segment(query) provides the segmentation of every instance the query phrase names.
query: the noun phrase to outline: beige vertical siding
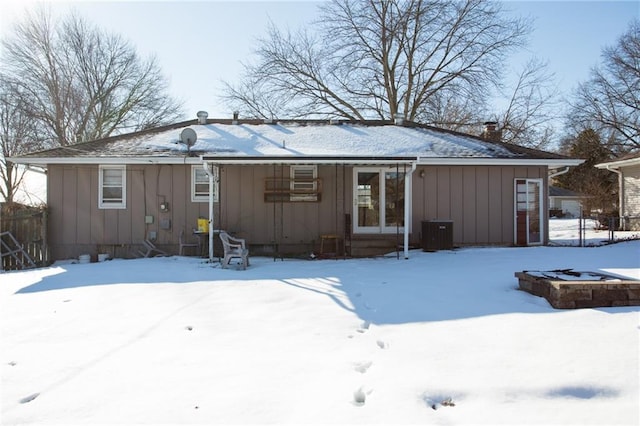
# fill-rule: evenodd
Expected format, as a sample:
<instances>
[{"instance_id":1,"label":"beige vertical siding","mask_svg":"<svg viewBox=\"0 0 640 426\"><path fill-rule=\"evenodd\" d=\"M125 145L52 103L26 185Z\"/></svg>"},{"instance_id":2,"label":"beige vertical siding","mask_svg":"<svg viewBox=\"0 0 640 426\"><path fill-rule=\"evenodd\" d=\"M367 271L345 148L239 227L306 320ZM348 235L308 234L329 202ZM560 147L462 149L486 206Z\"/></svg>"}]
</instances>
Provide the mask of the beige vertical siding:
<instances>
[{"instance_id":1,"label":"beige vertical siding","mask_svg":"<svg viewBox=\"0 0 640 426\"><path fill-rule=\"evenodd\" d=\"M189 238L199 216L208 218L208 202L191 202L191 165L127 165L127 209L98 209L98 165L50 165L48 173L48 202L50 209L50 236L52 259L76 258L81 254L88 253L94 256L105 252L117 257L134 257L143 240L155 231L157 245L171 253L178 253L178 236L183 229ZM220 166L220 198L214 209L213 229L224 229L247 239L257 252L277 249L283 254L301 254L318 249L321 234L344 235L345 214L351 214L353 207L353 166L318 165L318 176L322 181L321 202L264 202L264 182L267 177L289 176L289 166L275 165L257 166ZM458 245L511 245L513 241L513 187L515 178L542 178L546 180L546 167L448 166L420 166L413 175L413 202L411 244L419 246L421 241L421 222L425 220L452 220L454 225L454 243ZM170 229L162 229L160 225L163 218L171 221ZM169 204L169 212L159 211L162 202ZM145 216L153 216L153 223L145 224ZM395 234L387 238L395 244ZM368 236L357 235L361 241ZM379 240L381 235L370 236Z\"/></svg>"},{"instance_id":2,"label":"beige vertical siding","mask_svg":"<svg viewBox=\"0 0 640 426\"><path fill-rule=\"evenodd\" d=\"M417 169L413 177L413 203L411 241L415 244L419 244L421 237L421 222L428 220L452 220L454 245L509 245L513 244L514 212L513 187L515 178L543 178L546 186L546 167L469 166L424 166Z\"/></svg>"},{"instance_id":3,"label":"beige vertical siding","mask_svg":"<svg viewBox=\"0 0 640 426\"><path fill-rule=\"evenodd\" d=\"M341 166L318 166L318 176L322 181L321 201L317 202L264 202L264 185L267 178L289 177L289 167L280 165L260 165L258 166L221 166L221 191L219 227L241 236L248 238L253 246L278 246L278 250L283 253L306 252L312 251L322 234L344 234L345 185L344 178L351 171ZM345 203L350 207L350 201Z\"/></svg>"},{"instance_id":4,"label":"beige vertical siding","mask_svg":"<svg viewBox=\"0 0 640 426\"><path fill-rule=\"evenodd\" d=\"M128 165L126 169L127 177L126 209L98 209L98 165L50 165L48 169L48 204L50 208L50 246L53 260L75 258L82 254L90 254L95 258L97 254L105 252L118 257L136 257L141 243L152 232L156 232L156 244L171 253L177 253L180 230L184 229L189 237L196 226L198 217L208 217L208 202L191 202L191 165ZM161 229L160 224L163 219L170 219L170 229ZM169 212L160 211L161 202L169 203ZM145 224L146 215L153 216L153 224Z\"/></svg>"}]
</instances>

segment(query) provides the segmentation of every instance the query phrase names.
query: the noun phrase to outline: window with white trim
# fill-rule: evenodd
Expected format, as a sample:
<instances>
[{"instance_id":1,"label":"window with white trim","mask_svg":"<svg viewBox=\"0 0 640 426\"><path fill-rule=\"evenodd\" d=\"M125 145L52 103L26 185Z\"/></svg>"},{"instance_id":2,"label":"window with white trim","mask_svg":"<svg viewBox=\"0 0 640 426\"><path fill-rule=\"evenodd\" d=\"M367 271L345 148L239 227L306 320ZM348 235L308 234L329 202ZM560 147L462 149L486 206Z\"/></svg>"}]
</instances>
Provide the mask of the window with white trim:
<instances>
[{"instance_id":1,"label":"window with white trim","mask_svg":"<svg viewBox=\"0 0 640 426\"><path fill-rule=\"evenodd\" d=\"M317 166L313 165L292 165L290 168L290 188L291 192L290 197L290 201L318 201L317 182Z\"/></svg>"},{"instance_id":2,"label":"window with white trim","mask_svg":"<svg viewBox=\"0 0 640 426\"><path fill-rule=\"evenodd\" d=\"M209 202L209 177L202 165L192 165L191 182L191 202ZM214 202L218 201L217 179L215 179L217 175L217 169L214 165L213 169L214 176L214 193L213 192Z\"/></svg>"},{"instance_id":3,"label":"window with white trim","mask_svg":"<svg viewBox=\"0 0 640 426\"><path fill-rule=\"evenodd\" d=\"M101 209L126 209L126 166L122 165L101 165L99 168L99 194L98 207Z\"/></svg>"}]
</instances>

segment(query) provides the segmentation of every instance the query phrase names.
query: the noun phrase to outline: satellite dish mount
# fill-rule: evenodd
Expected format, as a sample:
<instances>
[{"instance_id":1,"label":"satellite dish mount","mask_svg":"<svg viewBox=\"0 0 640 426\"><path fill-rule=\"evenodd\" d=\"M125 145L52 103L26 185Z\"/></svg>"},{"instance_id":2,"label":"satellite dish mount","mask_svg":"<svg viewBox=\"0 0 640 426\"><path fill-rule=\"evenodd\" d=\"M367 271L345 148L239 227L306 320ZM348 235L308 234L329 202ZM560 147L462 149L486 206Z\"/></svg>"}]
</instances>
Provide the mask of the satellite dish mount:
<instances>
[{"instance_id":1,"label":"satellite dish mount","mask_svg":"<svg viewBox=\"0 0 640 426\"><path fill-rule=\"evenodd\" d=\"M197 139L197 135L195 131L191 128L185 128L180 134L180 139L181 143L185 144L187 147L188 152L190 152L190 148L194 145Z\"/></svg>"}]
</instances>

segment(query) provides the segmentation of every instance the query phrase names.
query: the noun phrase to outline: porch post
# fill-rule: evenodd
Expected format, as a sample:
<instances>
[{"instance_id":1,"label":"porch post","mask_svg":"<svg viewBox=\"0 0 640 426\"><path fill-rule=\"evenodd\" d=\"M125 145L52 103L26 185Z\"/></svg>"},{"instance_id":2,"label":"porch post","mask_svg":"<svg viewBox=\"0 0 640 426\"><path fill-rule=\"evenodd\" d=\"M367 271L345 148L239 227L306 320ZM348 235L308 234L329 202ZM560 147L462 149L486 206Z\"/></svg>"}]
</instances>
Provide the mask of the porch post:
<instances>
[{"instance_id":1,"label":"porch post","mask_svg":"<svg viewBox=\"0 0 640 426\"><path fill-rule=\"evenodd\" d=\"M208 200L209 208L209 219L208 252L209 262L213 263L214 253L214 228L213 230L214 222L214 197L215 171L209 165L205 160L203 163L203 167L207 174L209 178L209 196Z\"/></svg>"},{"instance_id":2,"label":"porch post","mask_svg":"<svg viewBox=\"0 0 640 426\"><path fill-rule=\"evenodd\" d=\"M409 171L405 173L405 183L404 188L405 192L404 203L404 258L407 259L409 258L409 239L411 211L412 205L412 177L413 173L416 169L417 165L417 161L411 162L411 167Z\"/></svg>"}]
</instances>

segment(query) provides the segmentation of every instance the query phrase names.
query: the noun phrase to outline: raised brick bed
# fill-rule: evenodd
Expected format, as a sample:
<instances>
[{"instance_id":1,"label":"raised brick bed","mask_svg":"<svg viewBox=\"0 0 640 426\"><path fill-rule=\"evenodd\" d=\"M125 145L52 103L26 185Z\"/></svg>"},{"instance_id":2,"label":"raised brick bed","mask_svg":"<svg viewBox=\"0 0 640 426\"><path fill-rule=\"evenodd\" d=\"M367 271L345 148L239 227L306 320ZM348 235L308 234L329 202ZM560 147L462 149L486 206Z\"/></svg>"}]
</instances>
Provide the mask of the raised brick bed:
<instances>
[{"instance_id":1,"label":"raised brick bed","mask_svg":"<svg viewBox=\"0 0 640 426\"><path fill-rule=\"evenodd\" d=\"M570 270L554 270L552 271L528 271L518 272L514 274L519 280L519 288L534 295L543 297L555 308L563 309L626 306L640 306L640 280L618 277L597 272L582 272Z\"/></svg>"}]
</instances>

